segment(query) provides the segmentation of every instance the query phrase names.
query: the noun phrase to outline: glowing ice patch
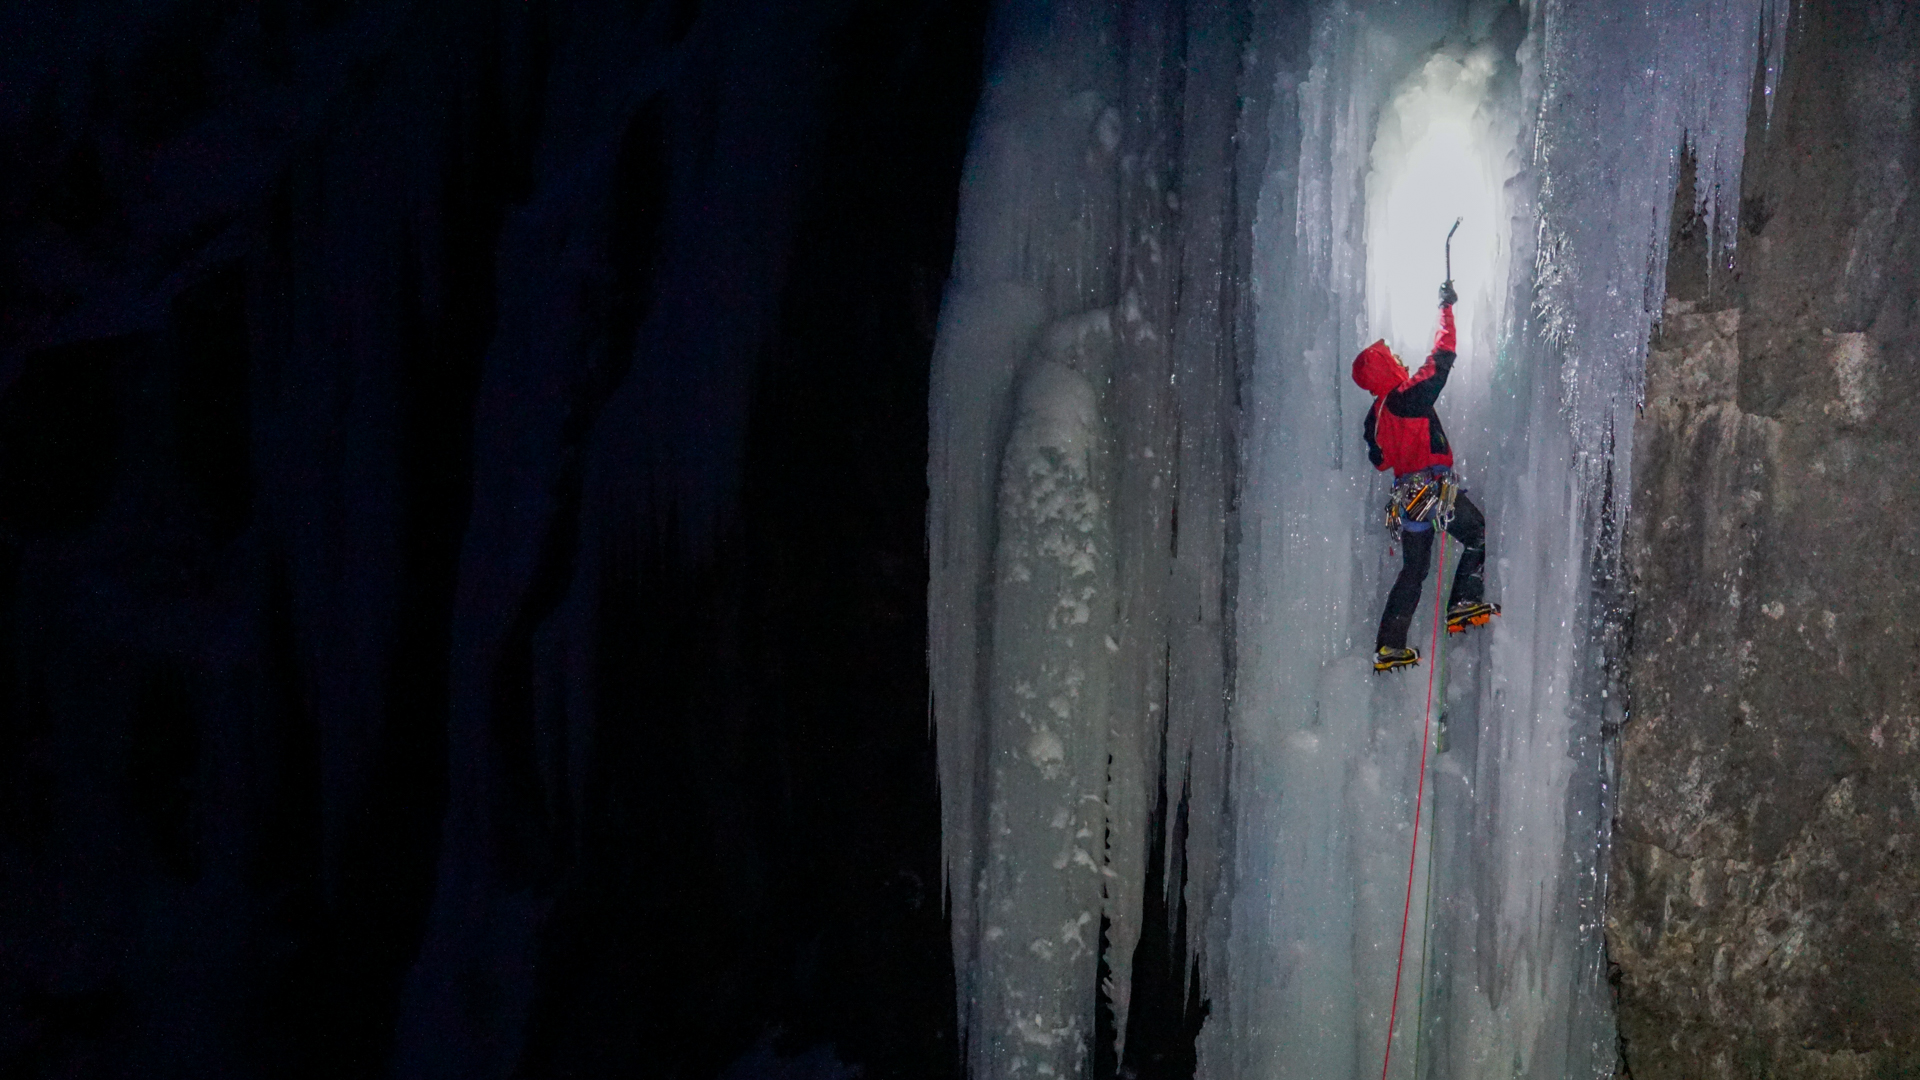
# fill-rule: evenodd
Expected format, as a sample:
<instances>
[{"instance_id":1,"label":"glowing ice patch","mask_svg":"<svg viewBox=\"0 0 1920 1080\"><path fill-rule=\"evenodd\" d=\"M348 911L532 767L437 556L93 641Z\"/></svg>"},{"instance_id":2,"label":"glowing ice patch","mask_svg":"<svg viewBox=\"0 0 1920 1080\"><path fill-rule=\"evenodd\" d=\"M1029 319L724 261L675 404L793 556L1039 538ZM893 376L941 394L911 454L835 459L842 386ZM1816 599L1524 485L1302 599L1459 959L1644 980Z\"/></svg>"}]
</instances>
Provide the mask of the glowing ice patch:
<instances>
[{"instance_id":1,"label":"glowing ice patch","mask_svg":"<svg viewBox=\"0 0 1920 1080\"><path fill-rule=\"evenodd\" d=\"M1496 137L1484 106L1495 63L1488 53L1437 53L1407 81L1383 111L1374 144L1367 186L1367 303L1371 336L1385 338L1411 370L1424 361L1436 323L1437 289L1446 276L1443 241L1456 218L1464 220L1452 244L1452 272L1462 302L1455 308L1463 365L1469 361L1475 315L1490 313L1504 279L1501 251L1507 228L1499 178L1505 174L1506 147Z\"/></svg>"}]
</instances>

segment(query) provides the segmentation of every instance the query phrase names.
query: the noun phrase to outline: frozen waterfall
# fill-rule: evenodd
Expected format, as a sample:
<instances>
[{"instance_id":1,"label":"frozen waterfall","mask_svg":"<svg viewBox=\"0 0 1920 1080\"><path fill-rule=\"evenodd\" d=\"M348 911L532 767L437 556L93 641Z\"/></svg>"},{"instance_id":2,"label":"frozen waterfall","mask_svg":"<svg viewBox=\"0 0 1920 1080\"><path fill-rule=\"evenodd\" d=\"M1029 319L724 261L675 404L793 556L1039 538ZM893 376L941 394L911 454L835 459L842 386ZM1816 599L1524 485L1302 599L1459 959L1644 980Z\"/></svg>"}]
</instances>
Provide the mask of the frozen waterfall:
<instances>
[{"instance_id":1,"label":"frozen waterfall","mask_svg":"<svg viewBox=\"0 0 1920 1080\"><path fill-rule=\"evenodd\" d=\"M1146 993L1185 995L1143 981L1152 910L1177 923L1190 954L1171 958L1209 1003L1196 1069L1210 1079L1370 1077L1381 1071L1414 829L1421 835L1391 1074L1427 1077L1609 1077L1616 1063L1600 933L1621 591L1618 553L1645 345L1662 298L1672 194L1686 146L1723 263L1750 121L1762 131L1783 56L1787 0L1668 0L1630 7L1562 1L1257 4L1002 3L965 183L955 267L941 321L932 390L930 639L957 986L972 1077L1095 1076L1104 1053L1124 1064ZM1410 358L1425 353L1446 230L1456 216L1462 353L1441 405L1465 482L1489 517L1489 589L1506 614L1409 674L1375 677L1367 658L1394 567L1379 520L1388 480L1368 465L1358 430L1369 400L1346 375L1355 351L1381 336ZM1439 732L1419 822L1414 807L1427 673L1436 672ZM1413 624L1427 651L1433 583Z\"/></svg>"}]
</instances>

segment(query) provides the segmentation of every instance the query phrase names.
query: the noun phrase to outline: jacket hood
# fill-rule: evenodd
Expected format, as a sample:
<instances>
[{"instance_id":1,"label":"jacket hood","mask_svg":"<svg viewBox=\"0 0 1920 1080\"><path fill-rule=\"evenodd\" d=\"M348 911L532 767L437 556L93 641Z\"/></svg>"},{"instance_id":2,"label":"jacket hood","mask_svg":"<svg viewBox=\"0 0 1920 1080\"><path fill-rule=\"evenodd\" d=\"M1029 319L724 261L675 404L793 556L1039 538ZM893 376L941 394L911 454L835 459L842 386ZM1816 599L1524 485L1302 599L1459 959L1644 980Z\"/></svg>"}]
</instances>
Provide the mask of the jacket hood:
<instances>
[{"instance_id":1,"label":"jacket hood","mask_svg":"<svg viewBox=\"0 0 1920 1080\"><path fill-rule=\"evenodd\" d=\"M1375 396L1381 396L1396 390L1408 381L1410 376L1407 370L1394 355L1383 340L1377 340L1362 351L1355 359L1352 369L1352 377L1357 384Z\"/></svg>"}]
</instances>

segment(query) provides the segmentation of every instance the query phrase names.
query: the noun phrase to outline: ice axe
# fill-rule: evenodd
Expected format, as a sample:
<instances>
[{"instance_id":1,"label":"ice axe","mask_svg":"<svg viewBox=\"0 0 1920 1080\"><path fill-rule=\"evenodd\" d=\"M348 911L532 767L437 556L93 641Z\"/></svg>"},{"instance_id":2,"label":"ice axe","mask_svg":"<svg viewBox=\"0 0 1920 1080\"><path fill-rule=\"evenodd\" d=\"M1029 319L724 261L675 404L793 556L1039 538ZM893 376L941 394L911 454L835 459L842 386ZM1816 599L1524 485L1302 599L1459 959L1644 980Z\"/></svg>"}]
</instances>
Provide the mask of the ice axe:
<instances>
[{"instance_id":1,"label":"ice axe","mask_svg":"<svg viewBox=\"0 0 1920 1080\"><path fill-rule=\"evenodd\" d=\"M1451 242L1463 219L1457 217L1446 237L1444 248L1445 270L1445 277L1443 287L1443 304L1453 302L1444 298L1448 294L1452 294L1451 255Z\"/></svg>"},{"instance_id":2,"label":"ice axe","mask_svg":"<svg viewBox=\"0 0 1920 1080\"><path fill-rule=\"evenodd\" d=\"M1457 217L1447 235L1445 243L1445 264L1446 270L1445 279L1448 283L1452 282L1450 253L1451 241L1464 219Z\"/></svg>"}]
</instances>

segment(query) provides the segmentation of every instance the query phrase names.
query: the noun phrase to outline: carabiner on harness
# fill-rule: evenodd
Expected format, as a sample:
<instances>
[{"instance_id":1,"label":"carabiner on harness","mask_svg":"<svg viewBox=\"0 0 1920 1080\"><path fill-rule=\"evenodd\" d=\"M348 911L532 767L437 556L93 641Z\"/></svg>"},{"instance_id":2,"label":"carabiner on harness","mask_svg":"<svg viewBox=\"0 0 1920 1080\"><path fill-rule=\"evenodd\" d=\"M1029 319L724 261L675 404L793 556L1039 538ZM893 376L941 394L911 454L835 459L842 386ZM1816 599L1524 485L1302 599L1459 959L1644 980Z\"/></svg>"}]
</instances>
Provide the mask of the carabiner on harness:
<instances>
[{"instance_id":1,"label":"carabiner on harness","mask_svg":"<svg viewBox=\"0 0 1920 1080\"><path fill-rule=\"evenodd\" d=\"M1445 530L1451 522L1459 489L1456 479L1449 469L1433 469L1411 474L1395 482L1385 511L1385 525L1396 541L1404 531L1424 531L1425 526Z\"/></svg>"}]
</instances>

